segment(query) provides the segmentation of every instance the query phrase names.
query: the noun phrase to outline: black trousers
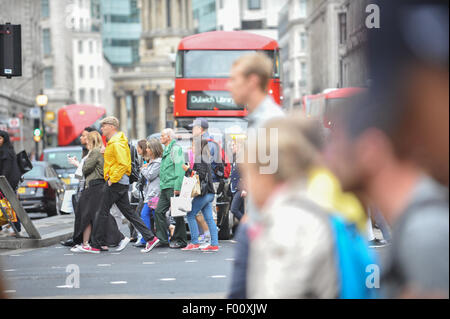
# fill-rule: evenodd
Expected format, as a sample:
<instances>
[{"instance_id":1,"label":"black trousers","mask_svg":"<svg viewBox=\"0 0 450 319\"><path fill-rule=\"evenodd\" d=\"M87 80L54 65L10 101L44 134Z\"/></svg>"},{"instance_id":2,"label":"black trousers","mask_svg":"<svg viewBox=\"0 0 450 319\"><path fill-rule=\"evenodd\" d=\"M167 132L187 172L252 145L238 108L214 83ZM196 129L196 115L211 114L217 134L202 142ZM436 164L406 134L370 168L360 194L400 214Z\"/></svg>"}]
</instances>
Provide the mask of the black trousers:
<instances>
[{"instance_id":1,"label":"black trousers","mask_svg":"<svg viewBox=\"0 0 450 319\"><path fill-rule=\"evenodd\" d=\"M105 192L101 210L98 218L99 225L105 225L105 227L99 226L98 240L103 246L105 242L105 236L106 224L108 219L108 215L113 204L116 204L120 211L125 217L142 235L146 242L151 242L155 236L152 231L148 228L135 210L130 204L128 194L128 185L124 185L116 183L111 186L105 185Z\"/></svg>"}]
</instances>

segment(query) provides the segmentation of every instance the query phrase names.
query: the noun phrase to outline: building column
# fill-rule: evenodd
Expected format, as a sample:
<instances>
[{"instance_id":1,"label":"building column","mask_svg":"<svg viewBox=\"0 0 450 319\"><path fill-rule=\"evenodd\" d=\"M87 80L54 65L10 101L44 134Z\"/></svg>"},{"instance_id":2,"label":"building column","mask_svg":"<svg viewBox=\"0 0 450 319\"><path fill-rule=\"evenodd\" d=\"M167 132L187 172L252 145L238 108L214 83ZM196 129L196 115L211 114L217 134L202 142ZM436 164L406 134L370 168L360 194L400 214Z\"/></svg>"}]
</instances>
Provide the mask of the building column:
<instances>
[{"instance_id":1,"label":"building column","mask_svg":"<svg viewBox=\"0 0 450 319\"><path fill-rule=\"evenodd\" d=\"M160 131L161 131L166 128L166 114L168 102L167 94L167 90L158 90L157 93L159 96L159 125Z\"/></svg>"},{"instance_id":2,"label":"building column","mask_svg":"<svg viewBox=\"0 0 450 319\"><path fill-rule=\"evenodd\" d=\"M184 12L185 15L187 15L187 30L193 30L194 28L193 17L192 4L192 0L186 0L187 2L187 11Z\"/></svg>"},{"instance_id":3,"label":"building column","mask_svg":"<svg viewBox=\"0 0 450 319\"><path fill-rule=\"evenodd\" d=\"M167 9L168 9L166 4L167 4L166 0L162 0L160 1L162 10L161 16L161 20L162 22L161 29L163 30L167 29L167 22L168 24L167 17Z\"/></svg>"},{"instance_id":4,"label":"building column","mask_svg":"<svg viewBox=\"0 0 450 319\"><path fill-rule=\"evenodd\" d=\"M142 89L134 92L134 94L136 97L136 104L137 108L136 117L137 138L142 139L147 137L146 132L146 124L145 103L145 91Z\"/></svg>"},{"instance_id":5,"label":"building column","mask_svg":"<svg viewBox=\"0 0 450 319\"><path fill-rule=\"evenodd\" d=\"M172 29L174 30L179 29L179 26L180 22L179 15L178 0L170 0L171 2L171 11Z\"/></svg>"},{"instance_id":6,"label":"building column","mask_svg":"<svg viewBox=\"0 0 450 319\"><path fill-rule=\"evenodd\" d=\"M119 92L118 95L119 99L120 111L119 117L120 123L120 129L122 132L126 133L127 129L127 112L126 97L126 93L124 92Z\"/></svg>"},{"instance_id":7,"label":"building column","mask_svg":"<svg viewBox=\"0 0 450 319\"><path fill-rule=\"evenodd\" d=\"M186 16L187 18L186 11L186 1L188 0L181 0L181 27L183 30L187 29L187 25Z\"/></svg>"},{"instance_id":8,"label":"building column","mask_svg":"<svg viewBox=\"0 0 450 319\"><path fill-rule=\"evenodd\" d=\"M157 5L156 0L152 0L150 4L151 18L151 31L153 32L157 29L156 18L157 17L156 10Z\"/></svg>"}]
</instances>

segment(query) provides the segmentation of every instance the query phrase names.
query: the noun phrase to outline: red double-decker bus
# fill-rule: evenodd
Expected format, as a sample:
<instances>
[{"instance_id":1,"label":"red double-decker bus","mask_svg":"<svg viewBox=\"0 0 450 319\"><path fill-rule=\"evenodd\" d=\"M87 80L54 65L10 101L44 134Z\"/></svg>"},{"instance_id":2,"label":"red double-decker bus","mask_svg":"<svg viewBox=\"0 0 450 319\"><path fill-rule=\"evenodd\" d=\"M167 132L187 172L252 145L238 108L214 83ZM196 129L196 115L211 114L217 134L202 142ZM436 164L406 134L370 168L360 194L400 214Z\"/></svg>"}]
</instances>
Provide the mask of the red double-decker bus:
<instances>
[{"instance_id":1,"label":"red double-decker bus","mask_svg":"<svg viewBox=\"0 0 450 319\"><path fill-rule=\"evenodd\" d=\"M306 117L311 118L317 119L322 122L324 127L328 129L332 127L332 122L333 114L339 111L337 108L340 102L345 99L362 92L367 89L358 87L348 87L350 88L332 89L327 89L322 93L314 95L307 95L303 98L303 102L302 109Z\"/></svg>"},{"instance_id":2,"label":"red double-decker bus","mask_svg":"<svg viewBox=\"0 0 450 319\"><path fill-rule=\"evenodd\" d=\"M241 31L226 32L222 31L216 31L199 34L184 38L179 44L176 62L176 74L174 98L174 110L175 126L187 128L188 124L192 123L193 118L202 117L209 119L210 127L216 127L222 131L231 124L247 127L243 119L248 113L244 105L237 105L226 88L233 62L244 55L256 52L264 52L274 61L274 75L269 84L269 93L277 103L281 105L281 95L279 55L279 45L274 39Z\"/></svg>"},{"instance_id":3,"label":"red double-decker bus","mask_svg":"<svg viewBox=\"0 0 450 319\"><path fill-rule=\"evenodd\" d=\"M106 116L106 108L92 105L75 104L69 105L63 107L58 110L58 146L80 145L79 137L85 128L91 126L99 130L100 128L100 121Z\"/></svg>"}]
</instances>

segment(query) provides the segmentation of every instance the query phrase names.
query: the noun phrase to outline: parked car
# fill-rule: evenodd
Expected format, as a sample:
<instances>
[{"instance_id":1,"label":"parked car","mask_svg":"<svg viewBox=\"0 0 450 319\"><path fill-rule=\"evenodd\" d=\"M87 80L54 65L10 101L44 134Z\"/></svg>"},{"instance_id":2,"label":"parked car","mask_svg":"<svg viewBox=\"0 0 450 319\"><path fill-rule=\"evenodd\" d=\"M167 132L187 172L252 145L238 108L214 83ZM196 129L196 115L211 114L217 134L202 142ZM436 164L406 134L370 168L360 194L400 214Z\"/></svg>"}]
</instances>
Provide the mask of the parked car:
<instances>
[{"instance_id":1,"label":"parked car","mask_svg":"<svg viewBox=\"0 0 450 319\"><path fill-rule=\"evenodd\" d=\"M57 174L50 164L46 162L32 162L33 169L25 174L23 177L23 181L19 186L18 191L19 199L26 212L46 212L48 216L53 216L61 213L60 212L65 190L64 183L59 179Z\"/></svg>"},{"instance_id":2,"label":"parked car","mask_svg":"<svg viewBox=\"0 0 450 319\"><path fill-rule=\"evenodd\" d=\"M71 190L77 189L79 183L79 179L75 178L76 167L68 162L68 157L74 157L74 155L79 162L82 158L82 146L68 146L70 147L65 147L49 148L44 150L43 155L44 153L43 160L51 165L56 172L58 177L66 184L66 189Z\"/></svg>"}]
</instances>

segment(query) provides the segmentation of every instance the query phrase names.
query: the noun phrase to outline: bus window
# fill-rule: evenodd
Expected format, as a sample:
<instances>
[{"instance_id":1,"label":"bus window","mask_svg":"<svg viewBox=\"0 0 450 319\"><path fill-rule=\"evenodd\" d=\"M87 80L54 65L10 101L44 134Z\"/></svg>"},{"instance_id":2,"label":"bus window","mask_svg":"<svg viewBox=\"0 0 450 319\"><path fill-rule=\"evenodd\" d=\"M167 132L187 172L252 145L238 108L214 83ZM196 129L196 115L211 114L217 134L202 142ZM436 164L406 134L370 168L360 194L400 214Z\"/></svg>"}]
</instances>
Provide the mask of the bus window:
<instances>
[{"instance_id":1,"label":"bus window","mask_svg":"<svg viewBox=\"0 0 450 319\"><path fill-rule=\"evenodd\" d=\"M179 51L177 55L176 64L176 77L178 78L182 78L183 76L183 51Z\"/></svg>"}]
</instances>

